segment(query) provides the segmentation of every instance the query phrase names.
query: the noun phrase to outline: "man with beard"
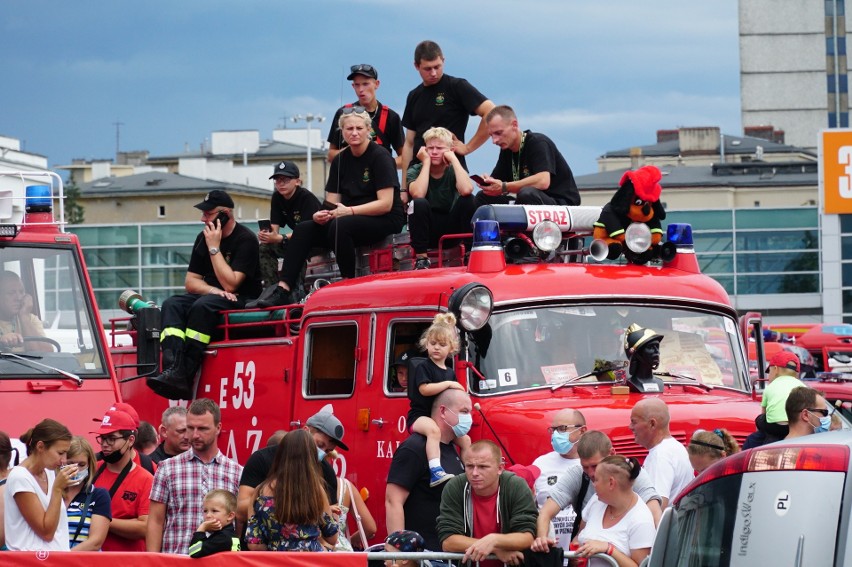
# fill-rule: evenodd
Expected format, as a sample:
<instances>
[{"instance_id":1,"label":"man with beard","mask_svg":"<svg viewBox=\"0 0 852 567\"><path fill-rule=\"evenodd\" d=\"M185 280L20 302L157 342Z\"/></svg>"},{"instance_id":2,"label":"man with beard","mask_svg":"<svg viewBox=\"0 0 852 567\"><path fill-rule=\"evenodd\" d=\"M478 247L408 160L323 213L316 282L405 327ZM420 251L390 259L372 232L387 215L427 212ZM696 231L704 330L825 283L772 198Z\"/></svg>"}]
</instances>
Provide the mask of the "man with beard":
<instances>
[{"instance_id":1,"label":"man with beard","mask_svg":"<svg viewBox=\"0 0 852 567\"><path fill-rule=\"evenodd\" d=\"M150 515L146 540L147 551L180 554L186 554L194 531L201 521L204 497L210 490L223 489L237 495L242 466L227 457L218 449L217 438L221 430L221 414L218 406L210 399L198 398L189 406L187 416L187 432L192 446L186 452L162 462L155 476L151 492Z\"/></svg>"},{"instance_id":2,"label":"man with beard","mask_svg":"<svg viewBox=\"0 0 852 567\"><path fill-rule=\"evenodd\" d=\"M96 440L100 446L103 459L93 479L94 486L108 490L111 498L112 519L107 536L102 546L103 551L145 551L145 541L149 510L149 497L153 480L152 474L133 461L133 447L136 437L135 425L132 417L124 411L116 410L108 410L96 432Z\"/></svg>"}]
</instances>

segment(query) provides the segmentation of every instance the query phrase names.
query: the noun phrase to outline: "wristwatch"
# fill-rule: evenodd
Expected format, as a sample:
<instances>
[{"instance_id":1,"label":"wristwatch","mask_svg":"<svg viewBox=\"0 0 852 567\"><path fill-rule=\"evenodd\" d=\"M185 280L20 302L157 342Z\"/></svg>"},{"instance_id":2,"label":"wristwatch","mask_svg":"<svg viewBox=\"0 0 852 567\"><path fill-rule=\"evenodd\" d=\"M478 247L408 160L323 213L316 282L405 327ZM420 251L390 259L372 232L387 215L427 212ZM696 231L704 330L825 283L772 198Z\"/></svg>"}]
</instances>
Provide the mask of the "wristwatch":
<instances>
[{"instance_id":1,"label":"wristwatch","mask_svg":"<svg viewBox=\"0 0 852 567\"><path fill-rule=\"evenodd\" d=\"M507 182L503 181L501 186L502 190L502 196L507 196L509 193L507 186Z\"/></svg>"},{"instance_id":2,"label":"wristwatch","mask_svg":"<svg viewBox=\"0 0 852 567\"><path fill-rule=\"evenodd\" d=\"M209 253L212 257L213 256L219 253L220 251L218 247L213 247L209 248Z\"/></svg>"}]
</instances>

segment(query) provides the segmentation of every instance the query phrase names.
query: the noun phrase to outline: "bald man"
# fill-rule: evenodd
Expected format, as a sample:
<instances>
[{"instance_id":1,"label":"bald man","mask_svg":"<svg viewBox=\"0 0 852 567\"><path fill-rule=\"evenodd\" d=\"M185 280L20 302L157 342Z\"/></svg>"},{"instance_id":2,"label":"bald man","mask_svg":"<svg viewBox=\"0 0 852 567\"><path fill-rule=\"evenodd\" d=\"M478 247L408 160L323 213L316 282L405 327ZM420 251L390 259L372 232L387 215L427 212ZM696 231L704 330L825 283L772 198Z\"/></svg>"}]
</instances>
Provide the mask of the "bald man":
<instances>
[{"instance_id":1,"label":"bald man","mask_svg":"<svg viewBox=\"0 0 852 567\"><path fill-rule=\"evenodd\" d=\"M665 402L658 398L646 398L636 403L631 412L629 427L637 443L649 451L643 466L651 476L654 487L662 498L662 509L668 507L671 502L694 477L694 472L691 466L686 448L671 436L669 428L670 416Z\"/></svg>"},{"instance_id":2,"label":"bald man","mask_svg":"<svg viewBox=\"0 0 852 567\"><path fill-rule=\"evenodd\" d=\"M581 412L568 408L555 413L548 430L552 451L538 457L532 464L541 470L534 486L537 508L541 509L555 486L571 467L580 467L580 462L576 444L587 430L585 418ZM567 550L571 539L575 513L573 507L567 506L552 519L553 532L559 546Z\"/></svg>"}]
</instances>

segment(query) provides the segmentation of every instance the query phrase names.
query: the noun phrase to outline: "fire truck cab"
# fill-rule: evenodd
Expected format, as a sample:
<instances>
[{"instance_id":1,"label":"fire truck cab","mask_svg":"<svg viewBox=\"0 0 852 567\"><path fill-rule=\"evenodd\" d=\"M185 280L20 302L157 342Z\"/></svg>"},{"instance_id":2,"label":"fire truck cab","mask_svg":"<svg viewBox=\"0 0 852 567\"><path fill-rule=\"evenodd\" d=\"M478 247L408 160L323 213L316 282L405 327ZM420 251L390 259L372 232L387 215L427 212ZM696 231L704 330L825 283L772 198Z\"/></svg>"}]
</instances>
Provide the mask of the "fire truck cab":
<instances>
[{"instance_id":1,"label":"fire truck cab","mask_svg":"<svg viewBox=\"0 0 852 567\"><path fill-rule=\"evenodd\" d=\"M62 180L52 172L0 172L0 176L36 177L45 179L45 184L26 186L26 197L9 197L8 210L24 212L17 219L0 225L0 395L3 409L0 413L0 428L15 439L43 418L52 418L64 424L75 434L88 435L93 428L93 419L100 418L109 406L119 400L117 383L79 242L74 234L65 232L61 212L58 219L54 219L53 202L63 203Z\"/></svg>"},{"instance_id":2,"label":"fire truck cab","mask_svg":"<svg viewBox=\"0 0 852 567\"><path fill-rule=\"evenodd\" d=\"M688 225L670 225L665 258L649 265L619 262L606 264L583 261L597 250L575 245L591 232L600 207L534 207L510 205L481 208L477 214L471 249L464 265L423 270L377 273L316 287L302 304L263 310L223 312L220 336L210 344L196 383L196 397L208 397L220 404L223 430L219 445L231 457L243 462L276 430L302 427L310 416L321 410L332 411L343 422L349 451L341 451L335 468L369 496L366 503L381 527L376 537L383 537L385 479L395 450L407 436L408 399L395 380L393 361L413 348L437 312L452 311L459 321L462 350L454 359L455 373L474 401L472 439L495 439L509 463L528 464L551 449L548 430L553 413L565 408L581 409L590 428L608 432L618 454L642 457L645 453L628 429L630 409L643 396L657 396L666 401L672 414L671 432L682 443L697 429L727 428L740 442L754 429L753 420L761 409L752 399L744 337L723 287L699 271ZM123 395L152 423L171 402L153 394L139 377L157 371L158 310L136 297L129 320L113 322L116 328L128 323L134 346L113 346L112 354L120 369ZM625 329L634 323L663 335L660 366L653 381L641 384L630 381L624 345Z\"/></svg>"}]
</instances>

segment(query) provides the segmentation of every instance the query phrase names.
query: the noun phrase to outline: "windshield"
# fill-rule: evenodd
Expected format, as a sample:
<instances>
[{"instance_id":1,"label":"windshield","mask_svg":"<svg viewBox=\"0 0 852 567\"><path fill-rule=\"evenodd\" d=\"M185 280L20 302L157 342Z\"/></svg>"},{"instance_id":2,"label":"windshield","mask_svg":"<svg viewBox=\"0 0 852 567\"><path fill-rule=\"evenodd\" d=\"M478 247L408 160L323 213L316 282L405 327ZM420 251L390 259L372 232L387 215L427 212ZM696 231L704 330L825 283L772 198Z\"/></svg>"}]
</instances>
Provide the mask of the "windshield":
<instances>
[{"instance_id":1,"label":"windshield","mask_svg":"<svg viewBox=\"0 0 852 567\"><path fill-rule=\"evenodd\" d=\"M56 368L85 378L106 376L102 346L94 327L91 307L84 292L86 288L81 277L81 270L72 248L26 246L10 245L0 247L0 379L57 376Z\"/></svg>"},{"instance_id":2,"label":"windshield","mask_svg":"<svg viewBox=\"0 0 852 567\"><path fill-rule=\"evenodd\" d=\"M549 306L494 313L484 330L477 333L470 342L469 357L486 379L474 377L471 391L486 395L566 383L597 384L603 381L624 380L627 370L627 357L624 350L624 333L633 322L661 334L659 371L677 376L660 376L665 383L697 383L747 390L747 373L734 319L696 310L641 305L584 305L580 306Z\"/></svg>"}]
</instances>

